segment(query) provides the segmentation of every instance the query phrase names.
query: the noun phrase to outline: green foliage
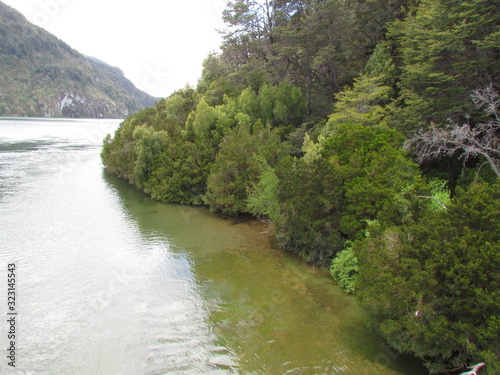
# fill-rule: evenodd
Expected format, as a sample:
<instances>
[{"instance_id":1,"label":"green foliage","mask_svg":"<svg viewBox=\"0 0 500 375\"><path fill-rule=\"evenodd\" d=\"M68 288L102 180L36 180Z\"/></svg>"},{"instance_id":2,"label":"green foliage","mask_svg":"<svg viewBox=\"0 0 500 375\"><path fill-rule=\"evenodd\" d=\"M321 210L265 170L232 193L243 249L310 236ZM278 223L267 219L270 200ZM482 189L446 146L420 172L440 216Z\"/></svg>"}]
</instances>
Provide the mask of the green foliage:
<instances>
[{"instance_id":1,"label":"green foliage","mask_svg":"<svg viewBox=\"0 0 500 375\"><path fill-rule=\"evenodd\" d=\"M282 247L287 251L298 254L307 261L326 266L330 264L333 256L343 248L343 239L339 229L342 212L343 199L342 194L342 179L336 171L335 162L321 157L310 164L301 160L287 160L280 164L277 173L280 179L278 198L281 216L280 221L276 223L277 237Z\"/></svg>"},{"instance_id":2,"label":"green foliage","mask_svg":"<svg viewBox=\"0 0 500 375\"><path fill-rule=\"evenodd\" d=\"M145 188L151 193L152 198L165 202L173 202L185 204L193 204L198 205L204 203L202 198L206 191L206 184L210 169L215 159L216 149L209 138L196 138L192 141L188 141L180 137L176 137L170 140L152 164L152 171Z\"/></svg>"},{"instance_id":3,"label":"green foliage","mask_svg":"<svg viewBox=\"0 0 500 375\"><path fill-rule=\"evenodd\" d=\"M215 54L210 54L204 61L202 75L197 86L197 91L204 96L205 100L209 105L214 106L223 104L225 95L234 97L237 96L240 90L231 83L228 77L229 73L229 69L219 57Z\"/></svg>"},{"instance_id":4,"label":"green foliage","mask_svg":"<svg viewBox=\"0 0 500 375\"><path fill-rule=\"evenodd\" d=\"M303 118L305 111L305 103L302 94L301 89L293 85L283 81L280 85L276 86L263 85L260 90L258 98L261 110L261 117L264 121L269 122L274 125L293 125L297 126Z\"/></svg>"},{"instance_id":5,"label":"green foliage","mask_svg":"<svg viewBox=\"0 0 500 375\"><path fill-rule=\"evenodd\" d=\"M162 100L155 105L156 114L147 121L157 130L165 130L171 135L175 134L178 129L183 129L190 113L195 109L198 102L197 93L191 88L188 86L183 89L176 91L166 99Z\"/></svg>"},{"instance_id":6,"label":"green foliage","mask_svg":"<svg viewBox=\"0 0 500 375\"><path fill-rule=\"evenodd\" d=\"M369 3L351 3L340 0L328 0L311 2L298 1L288 2L264 2L242 1L230 2L224 13L224 18L228 26L224 36L221 59L231 73L229 77L235 87L249 87L256 92L265 82L275 87L279 82L288 81L300 88L304 97L309 117L315 120L324 118L331 110L331 100L336 92L340 91L344 85L350 84L353 78L358 75L375 45L383 33L383 25L400 12L400 5L406 1L391 1L385 12L376 12L367 8L378 8ZM369 13L370 26L365 22Z\"/></svg>"},{"instance_id":7,"label":"green foliage","mask_svg":"<svg viewBox=\"0 0 500 375\"><path fill-rule=\"evenodd\" d=\"M333 260L330 268L330 272L334 280L348 293L354 293L355 289L355 283L359 268L358 266L357 259L353 251L349 248L338 253Z\"/></svg>"},{"instance_id":8,"label":"green foliage","mask_svg":"<svg viewBox=\"0 0 500 375\"><path fill-rule=\"evenodd\" d=\"M388 108L382 105L388 101L391 88L387 86L382 86L379 84L380 80L380 76L370 77L366 75L354 80L353 88L348 88L336 95L335 112L329 117L329 124L333 124L339 122L349 122L362 124L366 126L379 125L384 124L384 120L388 113Z\"/></svg>"},{"instance_id":9,"label":"green foliage","mask_svg":"<svg viewBox=\"0 0 500 375\"><path fill-rule=\"evenodd\" d=\"M467 99L472 90L498 81L500 74L498 59L498 45L492 48L490 41L495 40L500 20L500 8L498 2L487 0L459 1L423 0L405 20L393 22L390 27L391 36L396 40L402 73L401 77L402 99L406 105L399 114L403 131L412 131L428 122L443 123L451 116L463 113L475 112Z\"/></svg>"},{"instance_id":10,"label":"green foliage","mask_svg":"<svg viewBox=\"0 0 500 375\"><path fill-rule=\"evenodd\" d=\"M217 119L217 113L215 108L208 105L204 99L201 99L196 108L194 119L192 125L193 130L196 135L201 136L208 133L215 128L216 123Z\"/></svg>"},{"instance_id":11,"label":"green foliage","mask_svg":"<svg viewBox=\"0 0 500 375\"><path fill-rule=\"evenodd\" d=\"M396 83L398 76L398 71L395 63L389 51L390 47L387 42L380 42L377 46L364 67L364 73L369 77L377 77L377 82L379 85L391 87L393 91L390 93L393 95L396 88Z\"/></svg>"},{"instance_id":12,"label":"green foliage","mask_svg":"<svg viewBox=\"0 0 500 375\"><path fill-rule=\"evenodd\" d=\"M136 152L137 156L134 169L134 180L137 186L142 189L144 188L152 169L153 163L158 156L164 149L168 141L168 136L166 132L162 131L154 131L153 129L146 126L139 126L134 130L133 137L135 141Z\"/></svg>"},{"instance_id":13,"label":"green foliage","mask_svg":"<svg viewBox=\"0 0 500 375\"><path fill-rule=\"evenodd\" d=\"M322 151L311 156L311 150L303 159L299 160L279 171L280 181L279 197L281 217L276 229L282 245L286 250L299 254L309 261L319 263L328 264L333 256L343 248L343 239L348 238L353 239L364 235L368 220L380 219L387 222L400 224L408 220L407 209L413 204L401 198L402 192L407 193L420 188L407 186L417 185L419 172L417 168L400 148L403 137L396 131L383 126L373 126L369 127L353 123L336 123L330 127L330 136L321 142Z\"/></svg>"},{"instance_id":14,"label":"green foliage","mask_svg":"<svg viewBox=\"0 0 500 375\"><path fill-rule=\"evenodd\" d=\"M354 249L360 265L360 271L356 287L361 302L375 325L393 346L402 352L411 352L421 358L432 373L438 373L482 360L487 362L488 374L498 373L498 355L500 347L498 319L500 315L500 278L498 272L500 268L498 226L500 215L500 184L495 185L478 184L460 193L447 210L434 211L428 210L426 215L418 221L404 227L381 227L368 238L355 244Z\"/></svg>"},{"instance_id":15,"label":"green foliage","mask_svg":"<svg viewBox=\"0 0 500 375\"><path fill-rule=\"evenodd\" d=\"M451 192L446 188L447 182L443 180L434 179L429 182L430 191L432 200L431 200L429 208L434 211L439 211L444 209L450 205L451 201Z\"/></svg>"},{"instance_id":16,"label":"green foliage","mask_svg":"<svg viewBox=\"0 0 500 375\"><path fill-rule=\"evenodd\" d=\"M283 148L280 144L280 140L277 131L273 131L269 126L265 127L259 122L252 125L245 123L227 131L224 137L207 181L207 192L204 198L205 202L213 210L232 215L250 211L247 206L248 190L258 181L261 170L259 159L264 160L271 165L275 165L278 159L283 153Z\"/></svg>"},{"instance_id":17,"label":"green foliage","mask_svg":"<svg viewBox=\"0 0 500 375\"><path fill-rule=\"evenodd\" d=\"M376 126L368 127L358 124L343 123L335 126L332 130L332 136L324 142L323 156L335 161L338 165L336 174L341 177L343 182L342 187L344 198L344 205L340 227L344 235L354 238L366 228L366 220L373 220L380 217L391 218L394 222L399 223L403 220L404 215L399 216L395 208L395 202L400 192L415 181L418 175L417 168L400 148L403 137L396 131L383 126Z\"/></svg>"},{"instance_id":18,"label":"green foliage","mask_svg":"<svg viewBox=\"0 0 500 375\"><path fill-rule=\"evenodd\" d=\"M278 195L279 179L275 172L274 168L270 167L262 157L260 161L260 174L258 182L252 184L248 191L247 207L250 213L256 216L269 218L272 222L276 223L280 221L280 214L278 200Z\"/></svg>"}]
</instances>

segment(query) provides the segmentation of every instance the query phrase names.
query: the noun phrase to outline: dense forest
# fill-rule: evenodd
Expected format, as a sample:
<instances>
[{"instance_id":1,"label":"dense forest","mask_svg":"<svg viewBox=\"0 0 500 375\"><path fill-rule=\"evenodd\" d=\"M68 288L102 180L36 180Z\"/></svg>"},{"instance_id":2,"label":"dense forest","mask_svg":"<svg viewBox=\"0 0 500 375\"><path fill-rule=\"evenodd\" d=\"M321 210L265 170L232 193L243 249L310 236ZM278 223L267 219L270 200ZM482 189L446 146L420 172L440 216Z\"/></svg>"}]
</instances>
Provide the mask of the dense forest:
<instances>
[{"instance_id":1,"label":"dense forest","mask_svg":"<svg viewBox=\"0 0 500 375\"><path fill-rule=\"evenodd\" d=\"M227 26L220 53L207 56L197 87L186 87L124 121L114 135L105 139L101 158L108 169L159 201L203 205L226 215L250 214L268 221L283 249L330 269L335 280L348 292L356 294L372 325L397 351L413 354L424 362L430 373L460 372L477 363L485 362L484 373L500 374L500 140L500 3L495 0L321 0L263 1L241 0L229 2L223 16Z\"/></svg>"}]
</instances>

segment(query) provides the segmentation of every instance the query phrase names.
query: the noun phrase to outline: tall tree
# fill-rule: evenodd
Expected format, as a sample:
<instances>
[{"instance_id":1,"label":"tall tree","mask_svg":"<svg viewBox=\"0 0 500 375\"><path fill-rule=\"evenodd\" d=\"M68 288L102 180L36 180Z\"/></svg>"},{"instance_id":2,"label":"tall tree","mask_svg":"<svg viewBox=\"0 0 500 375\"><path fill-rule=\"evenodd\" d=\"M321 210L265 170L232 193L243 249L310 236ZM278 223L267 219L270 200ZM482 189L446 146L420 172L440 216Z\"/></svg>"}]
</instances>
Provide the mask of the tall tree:
<instances>
[{"instance_id":1,"label":"tall tree","mask_svg":"<svg viewBox=\"0 0 500 375\"><path fill-rule=\"evenodd\" d=\"M412 131L431 122L439 124L445 123L450 116L457 121L467 113L473 115L474 110L469 101L469 96L474 89L492 84L498 85L500 77L500 2L493 0L470 0L466 1L448 0L422 0L403 21L397 20L390 25L390 36L395 38L401 71L401 87L404 106L399 115L404 131Z\"/></svg>"}]
</instances>

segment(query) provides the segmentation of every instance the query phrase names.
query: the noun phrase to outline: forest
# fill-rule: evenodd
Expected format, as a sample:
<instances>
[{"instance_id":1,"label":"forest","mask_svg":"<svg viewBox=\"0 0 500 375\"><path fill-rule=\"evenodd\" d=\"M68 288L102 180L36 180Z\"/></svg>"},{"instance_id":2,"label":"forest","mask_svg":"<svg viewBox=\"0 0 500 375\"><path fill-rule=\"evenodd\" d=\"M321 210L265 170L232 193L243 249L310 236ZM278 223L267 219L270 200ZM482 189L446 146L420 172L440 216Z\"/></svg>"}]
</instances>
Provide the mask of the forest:
<instances>
[{"instance_id":1,"label":"forest","mask_svg":"<svg viewBox=\"0 0 500 375\"><path fill-rule=\"evenodd\" d=\"M466 371L468 366L484 362L484 374L500 374L500 97L500 3L495 0L318 0L266 1L238 0L229 2L223 14L226 25L220 52L207 56L196 88L187 86L124 121L114 135L105 138L101 157L106 168L159 201L204 206L225 215L250 214L268 222L282 249L328 269L337 282L360 301L372 327L396 350L419 357L432 375Z\"/></svg>"}]
</instances>

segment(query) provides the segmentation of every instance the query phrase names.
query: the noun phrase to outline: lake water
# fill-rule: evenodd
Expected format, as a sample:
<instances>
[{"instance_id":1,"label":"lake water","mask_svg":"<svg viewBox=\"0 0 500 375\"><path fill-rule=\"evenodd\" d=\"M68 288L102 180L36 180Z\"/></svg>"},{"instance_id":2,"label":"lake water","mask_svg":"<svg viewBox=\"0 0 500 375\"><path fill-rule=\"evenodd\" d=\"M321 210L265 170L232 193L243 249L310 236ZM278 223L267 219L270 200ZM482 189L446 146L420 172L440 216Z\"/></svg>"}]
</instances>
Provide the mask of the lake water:
<instances>
[{"instance_id":1,"label":"lake water","mask_svg":"<svg viewBox=\"0 0 500 375\"><path fill-rule=\"evenodd\" d=\"M0 374L290 374L418 375L426 373L419 363L393 352L379 338L368 331L355 299L344 295L325 271L310 266L279 250L264 225L256 221L221 217L202 208L163 204L155 201L104 171L99 156L102 138L118 126L118 121L2 119L0 123L0 315ZM7 267L12 263L16 264L15 369L8 365L8 340Z\"/></svg>"}]
</instances>

